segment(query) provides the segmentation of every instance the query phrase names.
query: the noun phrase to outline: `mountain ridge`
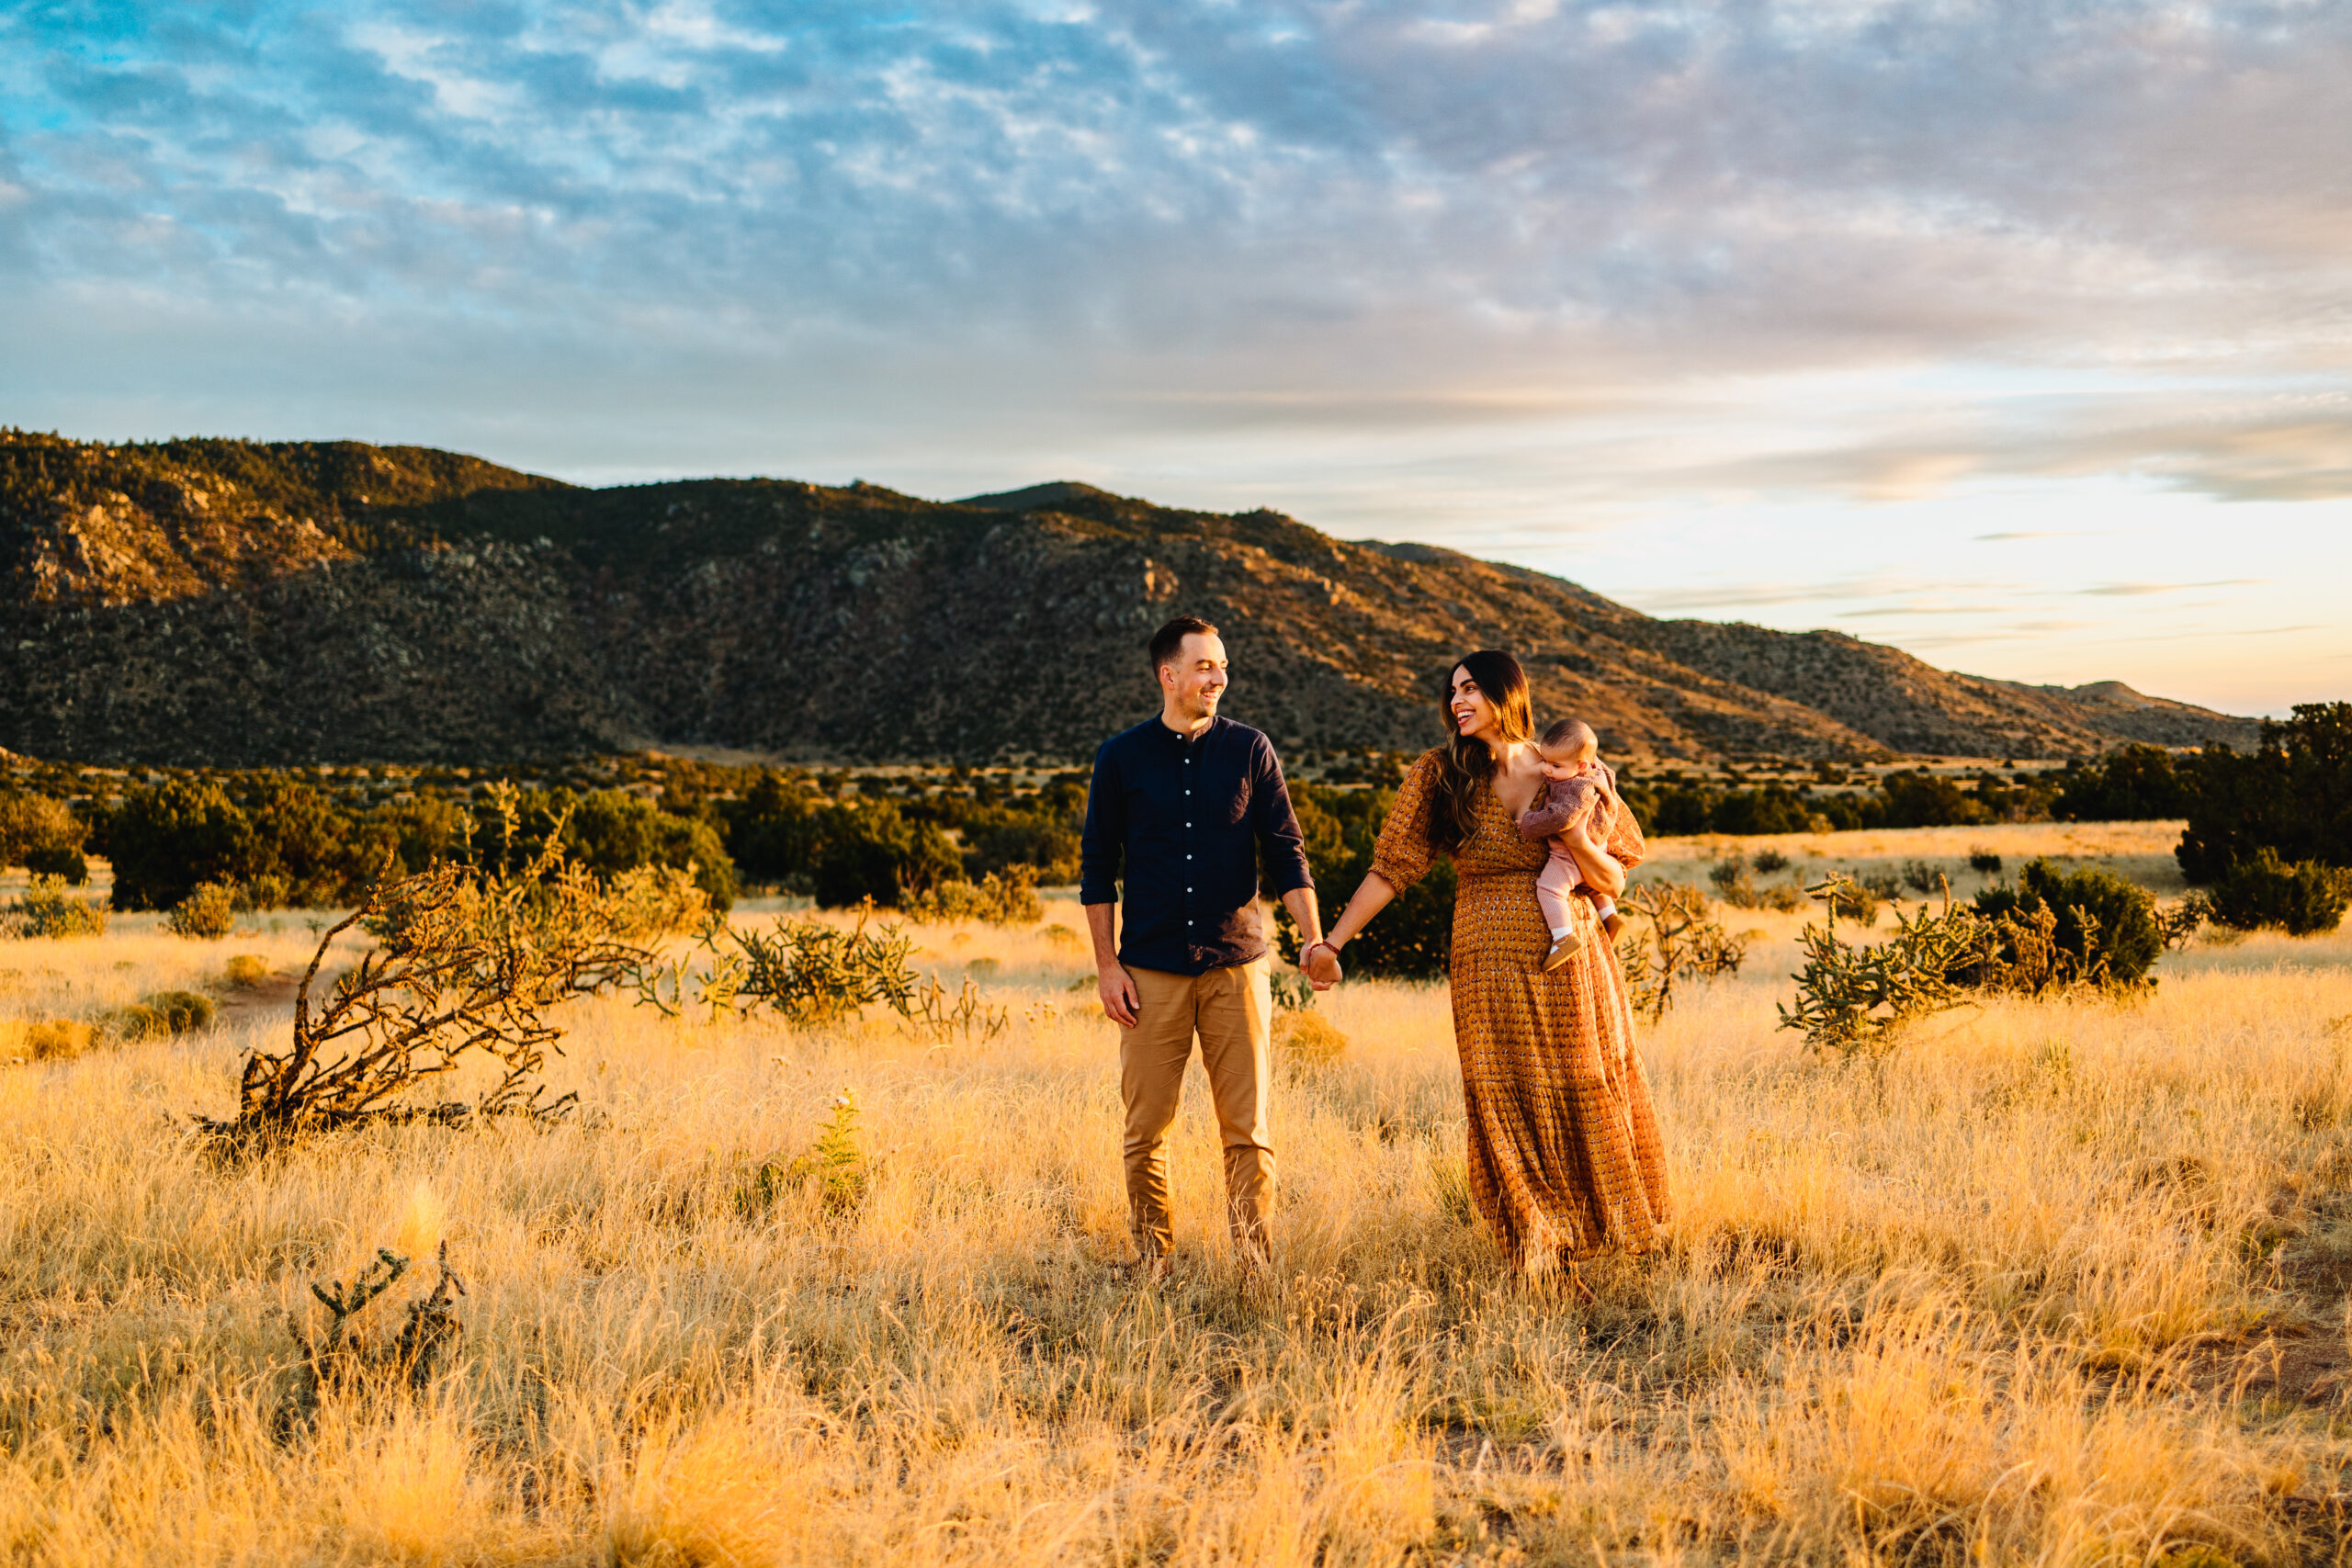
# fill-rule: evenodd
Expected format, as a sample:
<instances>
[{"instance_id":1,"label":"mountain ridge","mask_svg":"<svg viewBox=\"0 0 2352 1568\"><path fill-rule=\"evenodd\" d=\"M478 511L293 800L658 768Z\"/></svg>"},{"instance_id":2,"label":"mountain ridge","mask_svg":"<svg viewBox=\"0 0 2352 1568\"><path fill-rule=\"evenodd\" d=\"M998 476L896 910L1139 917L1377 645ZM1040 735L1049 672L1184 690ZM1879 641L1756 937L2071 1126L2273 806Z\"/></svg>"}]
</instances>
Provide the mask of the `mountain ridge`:
<instances>
[{"instance_id":1,"label":"mountain ridge","mask_svg":"<svg viewBox=\"0 0 2352 1568\"><path fill-rule=\"evenodd\" d=\"M1225 628L1238 668L1229 710L1289 747L1418 749L1440 734L1435 691L1452 659L1470 647L1510 647L1528 664L1544 711L1585 714L1624 758L2065 756L2128 740L2251 742L2256 723L2097 682L2078 693L1958 674L1843 634L1654 618L1561 579L1423 544L1339 540L1276 511L1222 513L1171 508L1064 479L954 502L783 479L695 479L591 490L431 447L201 440L113 445L0 431L0 640L13 676L0 691L0 747L90 761L451 761L661 745L719 746L812 761L1073 760L1154 707L1140 644L1170 614L1201 613Z\"/></svg>"}]
</instances>

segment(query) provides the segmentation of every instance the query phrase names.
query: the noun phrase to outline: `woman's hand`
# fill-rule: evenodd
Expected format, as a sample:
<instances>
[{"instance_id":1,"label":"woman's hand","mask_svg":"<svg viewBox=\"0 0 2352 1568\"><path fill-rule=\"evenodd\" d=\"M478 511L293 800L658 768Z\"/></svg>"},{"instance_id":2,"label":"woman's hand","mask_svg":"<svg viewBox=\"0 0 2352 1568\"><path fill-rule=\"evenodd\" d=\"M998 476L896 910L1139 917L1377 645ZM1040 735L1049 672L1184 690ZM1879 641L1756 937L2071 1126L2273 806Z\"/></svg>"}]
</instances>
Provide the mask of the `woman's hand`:
<instances>
[{"instance_id":1,"label":"woman's hand","mask_svg":"<svg viewBox=\"0 0 2352 1568\"><path fill-rule=\"evenodd\" d=\"M1328 989L1339 983L1343 977L1337 950L1327 940L1309 944L1300 956L1299 968L1317 991Z\"/></svg>"}]
</instances>

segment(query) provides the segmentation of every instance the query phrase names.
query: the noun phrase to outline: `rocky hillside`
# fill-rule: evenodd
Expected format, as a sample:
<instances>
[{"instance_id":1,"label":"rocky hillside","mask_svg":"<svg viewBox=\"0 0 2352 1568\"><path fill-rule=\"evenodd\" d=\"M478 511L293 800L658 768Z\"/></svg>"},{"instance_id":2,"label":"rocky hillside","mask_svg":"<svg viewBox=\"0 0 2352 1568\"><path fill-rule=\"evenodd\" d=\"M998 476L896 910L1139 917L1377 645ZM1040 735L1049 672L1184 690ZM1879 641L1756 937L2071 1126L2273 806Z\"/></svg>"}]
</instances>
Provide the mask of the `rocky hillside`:
<instances>
[{"instance_id":1,"label":"rocky hillside","mask_svg":"<svg viewBox=\"0 0 2352 1568\"><path fill-rule=\"evenodd\" d=\"M1171 510L1067 483L940 504L867 486L836 489L778 480L705 480L591 491L428 448L195 441L114 446L0 432L0 748L86 761L231 764L299 761L470 760L650 746L728 748L807 761L1074 758L1155 705L1140 645L1169 615L1201 613L1224 626L1237 672L1227 709L1294 748L1419 747L1437 734L1435 683L1462 649L1506 646L1529 663L1543 712L1587 714L1623 756L2053 756L2097 750L2121 739L2251 741L2252 722L2143 697L2114 682L2071 692L1958 676L1853 637L1651 618L1557 579L1425 546L1342 542L1271 511L1232 515Z\"/></svg>"}]
</instances>

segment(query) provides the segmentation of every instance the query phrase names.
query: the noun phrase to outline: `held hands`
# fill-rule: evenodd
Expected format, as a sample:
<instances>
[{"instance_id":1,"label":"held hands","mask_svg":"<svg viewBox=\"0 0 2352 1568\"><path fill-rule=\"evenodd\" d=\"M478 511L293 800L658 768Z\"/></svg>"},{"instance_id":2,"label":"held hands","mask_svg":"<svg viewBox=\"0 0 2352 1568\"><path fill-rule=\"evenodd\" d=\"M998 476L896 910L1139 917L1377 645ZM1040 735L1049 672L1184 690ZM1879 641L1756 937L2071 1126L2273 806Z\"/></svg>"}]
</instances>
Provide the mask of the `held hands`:
<instances>
[{"instance_id":1,"label":"held hands","mask_svg":"<svg viewBox=\"0 0 2352 1568\"><path fill-rule=\"evenodd\" d=\"M1337 950L1328 941L1319 941L1311 944L1300 953L1298 967L1317 993L1330 988L1341 980L1342 975Z\"/></svg>"},{"instance_id":2,"label":"held hands","mask_svg":"<svg viewBox=\"0 0 2352 1568\"><path fill-rule=\"evenodd\" d=\"M1124 1028L1135 1028L1138 1021L1139 996L1131 976L1122 965L1111 963L1098 970L1098 994L1105 1014Z\"/></svg>"}]
</instances>

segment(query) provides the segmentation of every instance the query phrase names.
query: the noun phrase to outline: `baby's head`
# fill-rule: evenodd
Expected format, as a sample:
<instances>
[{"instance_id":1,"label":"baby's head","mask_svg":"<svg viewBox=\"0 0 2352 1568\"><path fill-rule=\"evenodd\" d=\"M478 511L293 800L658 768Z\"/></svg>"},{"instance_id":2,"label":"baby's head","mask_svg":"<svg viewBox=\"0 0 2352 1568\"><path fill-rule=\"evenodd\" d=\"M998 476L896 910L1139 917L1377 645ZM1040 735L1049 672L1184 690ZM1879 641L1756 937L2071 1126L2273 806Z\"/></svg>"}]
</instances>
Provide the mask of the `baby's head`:
<instances>
[{"instance_id":1,"label":"baby's head","mask_svg":"<svg viewBox=\"0 0 2352 1568\"><path fill-rule=\"evenodd\" d=\"M1598 761L1598 744L1596 733L1582 720L1562 719L1549 728L1536 744L1540 770L1548 780L1563 781L1581 774Z\"/></svg>"}]
</instances>

